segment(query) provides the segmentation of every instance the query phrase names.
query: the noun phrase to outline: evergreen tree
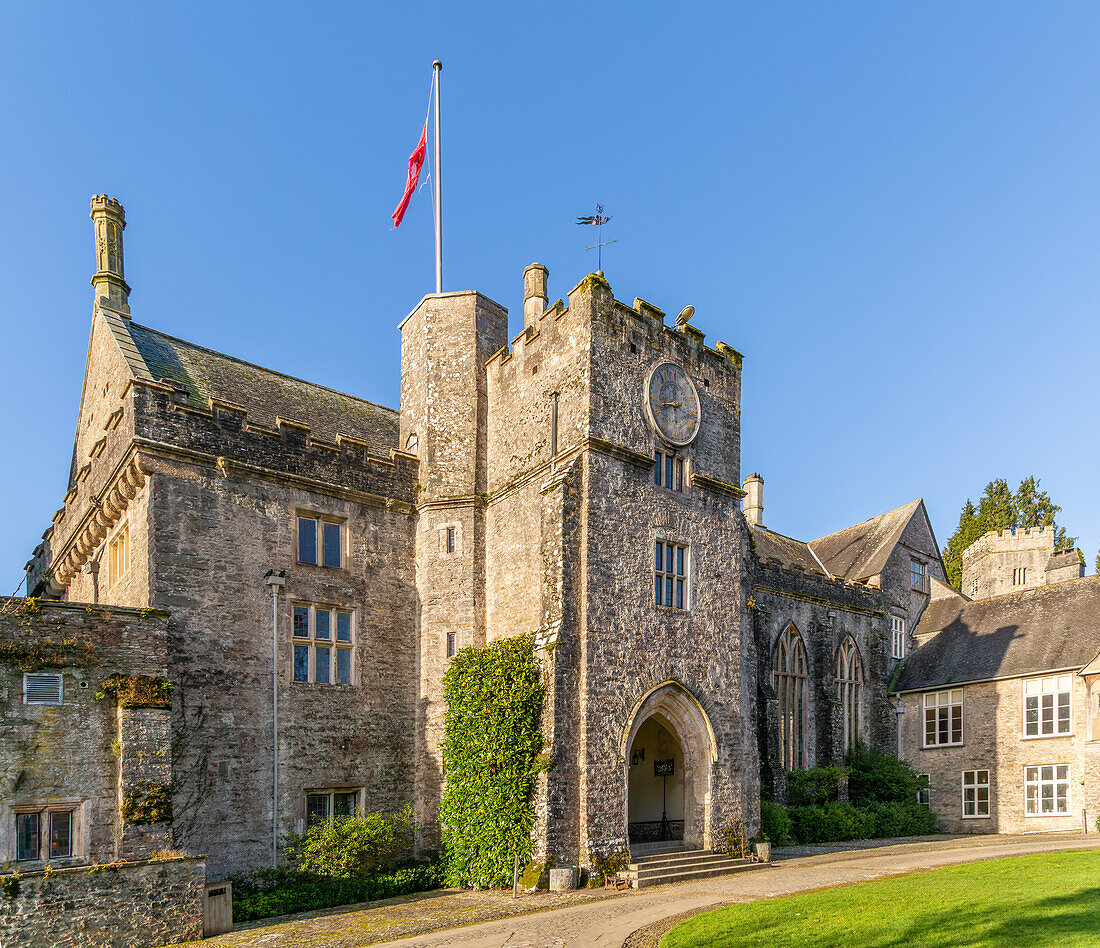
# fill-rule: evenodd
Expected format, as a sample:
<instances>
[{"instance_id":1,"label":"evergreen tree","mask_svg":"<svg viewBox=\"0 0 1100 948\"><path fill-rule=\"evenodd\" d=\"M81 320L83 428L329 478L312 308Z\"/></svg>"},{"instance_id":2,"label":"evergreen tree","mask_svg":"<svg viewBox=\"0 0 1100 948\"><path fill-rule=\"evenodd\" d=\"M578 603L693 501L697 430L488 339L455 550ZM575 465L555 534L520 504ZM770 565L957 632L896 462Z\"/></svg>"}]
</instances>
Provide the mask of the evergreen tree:
<instances>
[{"instance_id":1,"label":"evergreen tree","mask_svg":"<svg viewBox=\"0 0 1100 948\"><path fill-rule=\"evenodd\" d=\"M1096 574L1100 576L1100 552L1098 552L1095 563Z\"/></svg>"},{"instance_id":2,"label":"evergreen tree","mask_svg":"<svg viewBox=\"0 0 1100 948\"><path fill-rule=\"evenodd\" d=\"M997 478L987 484L977 506L968 498L961 512L958 526L942 553L949 582L958 589L962 583L962 552L987 532L1030 528L1040 526L1054 526L1061 507L1053 503L1048 493L1040 488L1040 480L1033 475L1023 479L1014 493L1003 478ZM1066 537L1064 527L1055 526L1055 551L1073 548L1076 538ZM1097 556L1097 569L1100 573L1100 555Z\"/></svg>"}]
</instances>

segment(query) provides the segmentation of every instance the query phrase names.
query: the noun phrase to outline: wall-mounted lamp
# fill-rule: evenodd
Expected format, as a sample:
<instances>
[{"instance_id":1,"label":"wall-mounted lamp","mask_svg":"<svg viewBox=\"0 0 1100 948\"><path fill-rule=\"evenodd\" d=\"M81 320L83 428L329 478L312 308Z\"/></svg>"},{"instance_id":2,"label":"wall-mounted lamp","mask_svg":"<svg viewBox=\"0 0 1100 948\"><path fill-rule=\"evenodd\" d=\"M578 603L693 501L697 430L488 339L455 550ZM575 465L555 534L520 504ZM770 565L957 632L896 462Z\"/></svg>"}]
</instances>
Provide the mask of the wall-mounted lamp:
<instances>
[{"instance_id":1,"label":"wall-mounted lamp","mask_svg":"<svg viewBox=\"0 0 1100 948\"><path fill-rule=\"evenodd\" d=\"M636 766L640 763L644 762L645 758L645 753L644 748L638 748L634 750L631 759L632 766Z\"/></svg>"}]
</instances>

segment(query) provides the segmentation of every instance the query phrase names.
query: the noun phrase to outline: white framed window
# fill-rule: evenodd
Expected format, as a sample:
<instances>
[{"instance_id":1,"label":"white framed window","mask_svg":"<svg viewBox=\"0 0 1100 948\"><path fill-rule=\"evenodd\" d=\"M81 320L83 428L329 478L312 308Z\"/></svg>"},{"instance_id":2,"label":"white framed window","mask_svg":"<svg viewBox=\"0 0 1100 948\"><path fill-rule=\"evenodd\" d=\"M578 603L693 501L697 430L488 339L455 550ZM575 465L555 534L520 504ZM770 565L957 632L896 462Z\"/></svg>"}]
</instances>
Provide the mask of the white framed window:
<instances>
[{"instance_id":1,"label":"white framed window","mask_svg":"<svg viewBox=\"0 0 1100 948\"><path fill-rule=\"evenodd\" d=\"M1029 738L1070 735L1072 731L1071 700L1072 682L1071 674L1028 679L1024 683L1024 737Z\"/></svg>"},{"instance_id":2,"label":"white framed window","mask_svg":"<svg viewBox=\"0 0 1100 948\"><path fill-rule=\"evenodd\" d=\"M124 523L122 527L118 530L108 543L108 584L112 585L120 579L127 573L130 563L130 550L128 524Z\"/></svg>"},{"instance_id":3,"label":"white framed window","mask_svg":"<svg viewBox=\"0 0 1100 948\"><path fill-rule=\"evenodd\" d=\"M988 770L962 771L962 818L988 818L990 814L990 786Z\"/></svg>"},{"instance_id":4,"label":"white framed window","mask_svg":"<svg viewBox=\"0 0 1100 948\"><path fill-rule=\"evenodd\" d=\"M355 616L352 611L324 605L295 602L292 606L293 624L292 633L293 645L293 681L300 683L352 685L355 632Z\"/></svg>"},{"instance_id":5,"label":"white framed window","mask_svg":"<svg viewBox=\"0 0 1100 948\"><path fill-rule=\"evenodd\" d=\"M41 861L70 858L74 855L74 843L76 824L75 807L71 804L64 807L51 807L34 810L21 810L14 813L15 825L16 861Z\"/></svg>"},{"instance_id":6,"label":"white framed window","mask_svg":"<svg viewBox=\"0 0 1100 948\"><path fill-rule=\"evenodd\" d=\"M1049 764L1025 767L1025 816L1054 816L1070 814L1069 788L1070 778L1070 768L1068 764Z\"/></svg>"},{"instance_id":7,"label":"white framed window","mask_svg":"<svg viewBox=\"0 0 1100 948\"><path fill-rule=\"evenodd\" d=\"M689 607L688 575L689 571L689 546L662 539L657 539L655 543L654 578L655 604L659 606L667 606L686 611Z\"/></svg>"},{"instance_id":8,"label":"white framed window","mask_svg":"<svg viewBox=\"0 0 1100 948\"><path fill-rule=\"evenodd\" d=\"M837 669L837 697L842 710L843 748L847 751L854 748L859 738L860 730L863 677L862 663L854 641L849 635L842 644L838 654Z\"/></svg>"},{"instance_id":9,"label":"white framed window","mask_svg":"<svg viewBox=\"0 0 1100 948\"><path fill-rule=\"evenodd\" d=\"M917 774L918 786L916 796L916 801L918 805L930 807L930 774Z\"/></svg>"},{"instance_id":10,"label":"white framed window","mask_svg":"<svg viewBox=\"0 0 1100 948\"><path fill-rule=\"evenodd\" d=\"M1024 586L1027 582L1027 568L1025 567L1013 568L1012 581L1012 586Z\"/></svg>"},{"instance_id":11,"label":"white framed window","mask_svg":"<svg viewBox=\"0 0 1100 948\"><path fill-rule=\"evenodd\" d=\"M297 560L299 564L324 566L331 568L340 568L344 567L345 521L333 518L328 518L309 512L300 512L297 516Z\"/></svg>"},{"instance_id":12,"label":"white framed window","mask_svg":"<svg viewBox=\"0 0 1100 948\"><path fill-rule=\"evenodd\" d=\"M23 703L27 705L63 705L63 676L59 673L25 673L23 677Z\"/></svg>"},{"instance_id":13,"label":"white framed window","mask_svg":"<svg viewBox=\"0 0 1100 948\"><path fill-rule=\"evenodd\" d=\"M925 693L923 697L924 707L924 747L959 745L963 743L963 689L953 689L937 692Z\"/></svg>"},{"instance_id":14,"label":"white framed window","mask_svg":"<svg viewBox=\"0 0 1100 948\"><path fill-rule=\"evenodd\" d=\"M335 818L356 816L362 814L359 801L360 789L324 789L307 791L305 801L306 821L309 825L319 821L331 822Z\"/></svg>"},{"instance_id":15,"label":"white framed window","mask_svg":"<svg viewBox=\"0 0 1100 948\"><path fill-rule=\"evenodd\" d=\"M895 659L901 659L905 657L906 633L906 622L904 617L891 615L891 657Z\"/></svg>"},{"instance_id":16,"label":"white framed window","mask_svg":"<svg viewBox=\"0 0 1100 948\"><path fill-rule=\"evenodd\" d=\"M687 488L687 460L682 454L657 450L654 454L654 485L676 492L685 492Z\"/></svg>"},{"instance_id":17,"label":"white framed window","mask_svg":"<svg viewBox=\"0 0 1100 948\"><path fill-rule=\"evenodd\" d=\"M911 590L927 593L929 590L929 583L925 564L919 560L911 559Z\"/></svg>"}]
</instances>

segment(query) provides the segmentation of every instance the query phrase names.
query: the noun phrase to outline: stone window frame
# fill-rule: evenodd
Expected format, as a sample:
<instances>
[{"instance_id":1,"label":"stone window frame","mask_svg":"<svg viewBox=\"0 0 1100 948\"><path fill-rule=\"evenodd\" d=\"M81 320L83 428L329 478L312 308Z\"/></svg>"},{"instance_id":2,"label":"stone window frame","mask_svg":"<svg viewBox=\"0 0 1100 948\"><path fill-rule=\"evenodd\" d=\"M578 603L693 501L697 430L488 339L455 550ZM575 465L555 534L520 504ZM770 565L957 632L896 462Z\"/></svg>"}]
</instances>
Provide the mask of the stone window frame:
<instances>
[{"instance_id":1,"label":"stone window frame","mask_svg":"<svg viewBox=\"0 0 1100 948\"><path fill-rule=\"evenodd\" d=\"M1027 585L1027 567L1014 567L1012 573L1012 587L1022 587Z\"/></svg>"},{"instance_id":2,"label":"stone window frame","mask_svg":"<svg viewBox=\"0 0 1100 948\"><path fill-rule=\"evenodd\" d=\"M991 819L992 803L992 785L991 772L989 768L983 768L975 770L961 771L960 779L962 819ZM985 813L979 812L981 801L980 792L983 788L985 792ZM974 813L967 813L968 802L973 804ZM968 790L973 791L973 799L968 801L967 794ZM986 775L984 781L977 779L980 774ZM968 782L967 775L973 775L973 779Z\"/></svg>"},{"instance_id":3,"label":"stone window frame","mask_svg":"<svg viewBox=\"0 0 1100 948\"><path fill-rule=\"evenodd\" d=\"M1073 674L1068 672L1037 676L1031 676L1021 680L1021 740L1027 741L1071 737L1075 733L1073 714ZM1049 733L1042 733L1042 698L1048 694L1055 696L1052 708L1053 716L1053 723L1057 728L1059 704L1056 697L1063 694L1068 695L1067 731L1055 730ZM1028 686L1034 683L1039 683L1036 725L1037 729L1035 734L1029 734L1028 707ZM1050 691L1043 689L1046 681L1054 681L1056 690ZM1056 684L1064 678L1067 686L1063 690Z\"/></svg>"},{"instance_id":4,"label":"stone window frame","mask_svg":"<svg viewBox=\"0 0 1100 948\"><path fill-rule=\"evenodd\" d=\"M860 738L864 716L862 712L864 685L865 684L862 659L853 637L849 634L845 637L837 651L836 673L837 698L841 711L841 727L842 745L845 752L854 749Z\"/></svg>"},{"instance_id":5,"label":"stone window frame","mask_svg":"<svg viewBox=\"0 0 1100 948\"><path fill-rule=\"evenodd\" d=\"M0 862L10 862L22 867L62 860L65 865L86 860L84 805L82 800L74 798L64 798L48 803L11 804L7 809L6 819L11 829L9 853L0 853ZM19 859L17 834L18 816L34 814L39 817L38 839L39 853L36 858ZM69 814L69 855L51 855L52 819L55 814Z\"/></svg>"},{"instance_id":6,"label":"stone window frame","mask_svg":"<svg viewBox=\"0 0 1100 948\"><path fill-rule=\"evenodd\" d=\"M773 686L778 698L779 738L781 763L785 771L801 770L809 766L810 696L810 669L808 653L801 633L793 622L787 625L777 638L772 652Z\"/></svg>"},{"instance_id":7,"label":"stone window frame","mask_svg":"<svg viewBox=\"0 0 1100 948\"><path fill-rule=\"evenodd\" d=\"M673 448L655 447L653 452L654 458L654 475L653 486L667 492L686 496L690 496L690 460L683 451Z\"/></svg>"},{"instance_id":8,"label":"stone window frame","mask_svg":"<svg viewBox=\"0 0 1100 948\"><path fill-rule=\"evenodd\" d=\"M450 661L456 656L459 649L458 636L458 632L448 632L445 637L444 648L447 661Z\"/></svg>"},{"instance_id":9,"label":"stone window frame","mask_svg":"<svg viewBox=\"0 0 1100 948\"><path fill-rule=\"evenodd\" d=\"M294 512L294 533L295 561L297 565L332 570L347 570L350 551L350 533L347 516L314 507L296 506ZM326 563L324 543L324 525L332 525L338 527L340 540L340 564ZM302 559L301 540L301 520L311 520L317 522L314 531L314 546L316 561L312 562Z\"/></svg>"},{"instance_id":10,"label":"stone window frame","mask_svg":"<svg viewBox=\"0 0 1100 948\"><path fill-rule=\"evenodd\" d=\"M961 746L965 744L965 689L959 687L926 692L922 693L922 722L922 749L928 749L952 746ZM939 741L939 711L944 708L948 708L948 740ZM935 739L931 742L928 741L928 711L936 711ZM953 725L951 709L958 707L959 727L958 726L959 740L952 740L955 729ZM956 692L959 696L958 701L952 701L950 696ZM936 698L936 703L929 705L929 698ZM947 702L940 702L941 696L947 696Z\"/></svg>"},{"instance_id":11,"label":"stone window frame","mask_svg":"<svg viewBox=\"0 0 1100 948\"><path fill-rule=\"evenodd\" d=\"M114 532L106 541L105 550L108 567L108 588L112 587L128 574L131 564L131 549L128 518L124 518Z\"/></svg>"},{"instance_id":12,"label":"stone window frame","mask_svg":"<svg viewBox=\"0 0 1100 948\"><path fill-rule=\"evenodd\" d=\"M930 588L930 583L927 565L922 560L911 556L910 559L910 590L927 594Z\"/></svg>"},{"instance_id":13,"label":"stone window frame","mask_svg":"<svg viewBox=\"0 0 1100 948\"><path fill-rule=\"evenodd\" d=\"M343 787L337 786L312 788L306 789L303 794L302 801L304 815L303 820L303 828L307 828L311 825L310 814L310 798L326 797L326 807L323 819L330 824L336 816L335 809L335 799L336 795L349 796L354 796L354 815L362 816L364 812L364 787L355 785ZM343 817L349 814L338 814Z\"/></svg>"},{"instance_id":14,"label":"stone window frame","mask_svg":"<svg viewBox=\"0 0 1100 948\"><path fill-rule=\"evenodd\" d=\"M344 688L355 686L357 673L356 644L358 637L358 614L356 609L327 603L317 603L291 598L291 622L290 626L291 640L290 678L292 684L307 686L330 686ZM329 649L329 681L317 681L317 651L319 647ZM348 651L350 664L347 682L337 682L338 651ZM318 637L317 632L317 610L330 613L328 637ZM299 648L307 649L306 680L296 678L296 662ZM307 636L298 635L295 625L298 609L307 609ZM339 615L350 615L350 640L339 638Z\"/></svg>"},{"instance_id":15,"label":"stone window frame","mask_svg":"<svg viewBox=\"0 0 1100 948\"><path fill-rule=\"evenodd\" d=\"M681 614L689 612L692 604L691 587L692 563L691 544L662 533L657 533L650 546L651 581L650 586L651 601L658 610ZM656 566L657 544L662 544L663 549L664 565L668 566L667 554L671 550L673 554L671 568L660 569ZM656 591L659 584L663 593L661 601L657 603ZM668 582L672 581L671 592ZM671 602L665 601L671 597Z\"/></svg>"},{"instance_id":16,"label":"stone window frame","mask_svg":"<svg viewBox=\"0 0 1100 948\"><path fill-rule=\"evenodd\" d=\"M439 542L438 551L442 556L456 556L462 553L463 547L463 532L461 520L439 524L438 531Z\"/></svg>"},{"instance_id":17,"label":"stone window frame","mask_svg":"<svg viewBox=\"0 0 1100 948\"><path fill-rule=\"evenodd\" d=\"M904 658L906 653L906 642L907 624L905 616L890 613L891 631L891 658L900 660Z\"/></svg>"},{"instance_id":18,"label":"stone window frame","mask_svg":"<svg viewBox=\"0 0 1100 948\"><path fill-rule=\"evenodd\" d=\"M1087 724L1086 741L1095 741L1100 740L1100 679L1086 680L1086 716Z\"/></svg>"},{"instance_id":19,"label":"stone window frame","mask_svg":"<svg viewBox=\"0 0 1100 948\"><path fill-rule=\"evenodd\" d=\"M1023 784L1024 818L1048 818L1073 816L1072 795L1072 765L1068 762L1054 762L1050 763L1025 765ZM1037 805L1042 803L1042 787L1050 784L1053 788L1052 798L1056 806L1058 801L1058 787L1064 784L1065 791L1064 795L1065 809L1045 812L1040 809L1032 812L1029 808L1032 802L1029 791L1033 786L1036 790L1034 801ZM1044 777L1042 771L1051 768L1052 774L1049 779ZM1060 768L1066 769L1064 779L1057 776ZM1038 772L1033 780L1028 774L1033 771Z\"/></svg>"}]
</instances>

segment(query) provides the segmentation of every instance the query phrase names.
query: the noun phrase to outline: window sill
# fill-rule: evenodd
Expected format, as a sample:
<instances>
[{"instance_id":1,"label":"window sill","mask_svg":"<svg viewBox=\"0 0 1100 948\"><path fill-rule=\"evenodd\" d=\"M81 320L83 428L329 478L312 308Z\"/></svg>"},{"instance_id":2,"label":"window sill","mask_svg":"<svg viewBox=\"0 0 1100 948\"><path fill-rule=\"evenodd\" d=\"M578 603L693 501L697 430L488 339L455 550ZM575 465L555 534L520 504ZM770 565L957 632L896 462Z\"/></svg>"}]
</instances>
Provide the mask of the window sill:
<instances>
[{"instance_id":1,"label":"window sill","mask_svg":"<svg viewBox=\"0 0 1100 948\"><path fill-rule=\"evenodd\" d=\"M961 742L957 743L951 743L928 745L922 745L921 750L955 749L967 746L965 742Z\"/></svg>"},{"instance_id":2,"label":"window sill","mask_svg":"<svg viewBox=\"0 0 1100 948\"><path fill-rule=\"evenodd\" d=\"M1029 814L1025 812L1024 816L1027 819L1052 818L1065 818L1074 816L1075 814L1071 812L1043 813L1035 813Z\"/></svg>"},{"instance_id":3,"label":"window sill","mask_svg":"<svg viewBox=\"0 0 1100 948\"><path fill-rule=\"evenodd\" d=\"M299 561L297 561L295 565L315 569L338 571L342 571L346 569L346 564L338 566L331 566L326 564L310 563Z\"/></svg>"},{"instance_id":4,"label":"window sill","mask_svg":"<svg viewBox=\"0 0 1100 948\"><path fill-rule=\"evenodd\" d=\"M658 614L681 616L686 616L690 614L690 608L678 608L673 606L661 605L656 605L655 603L654 607Z\"/></svg>"},{"instance_id":5,"label":"window sill","mask_svg":"<svg viewBox=\"0 0 1100 948\"><path fill-rule=\"evenodd\" d=\"M1022 734L1020 739L1023 741L1033 741L1070 738L1074 736L1073 731L1065 733L1055 734L1029 735Z\"/></svg>"},{"instance_id":6,"label":"window sill","mask_svg":"<svg viewBox=\"0 0 1100 948\"><path fill-rule=\"evenodd\" d=\"M990 819L992 814L971 815L967 815L963 814L961 819L966 820L973 820Z\"/></svg>"}]
</instances>

